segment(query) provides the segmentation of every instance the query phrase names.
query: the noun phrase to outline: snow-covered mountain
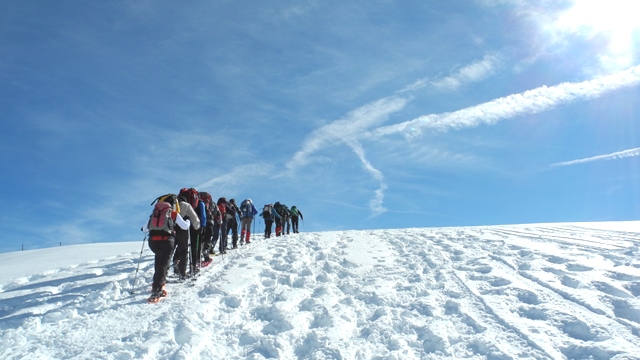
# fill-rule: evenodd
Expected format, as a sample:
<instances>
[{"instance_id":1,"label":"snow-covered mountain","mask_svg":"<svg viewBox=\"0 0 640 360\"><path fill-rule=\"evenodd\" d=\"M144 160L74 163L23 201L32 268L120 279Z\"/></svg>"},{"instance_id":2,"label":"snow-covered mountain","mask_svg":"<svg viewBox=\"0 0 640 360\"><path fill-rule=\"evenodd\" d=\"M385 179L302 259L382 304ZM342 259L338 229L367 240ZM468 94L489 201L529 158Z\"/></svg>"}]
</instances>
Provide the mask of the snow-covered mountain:
<instances>
[{"instance_id":1,"label":"snow-covered mountain","mask_svg":"<svg viewBox=\"0 0 640 360\"><path fill-rule=\"evenodd\" d=\"M479 227L435 228L307 233L264 239L256 237L253 244L217 257L195 283L168 283L169 296L157 304L146 304L153 271L153 254L140 242L83 245L0 254L0 359L443 359L640 359L640 222L543 224ZM133 282L140 257L137 281Z\"/></svg>"}]
</instances>

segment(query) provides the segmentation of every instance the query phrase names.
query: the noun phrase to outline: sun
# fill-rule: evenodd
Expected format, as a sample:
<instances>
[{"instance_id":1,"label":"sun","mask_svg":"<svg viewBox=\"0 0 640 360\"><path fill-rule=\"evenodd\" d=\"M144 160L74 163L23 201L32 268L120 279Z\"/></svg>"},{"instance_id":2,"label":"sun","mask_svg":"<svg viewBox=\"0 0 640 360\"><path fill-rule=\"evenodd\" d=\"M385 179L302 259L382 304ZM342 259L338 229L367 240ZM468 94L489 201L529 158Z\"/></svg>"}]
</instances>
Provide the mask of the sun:
<instances>
[{"instance_id":1,"label":"sun","mask_svg":"<svg viewBox=\"0 0 640 360\"><path fill-rule=\"evenodd\" d=\"M634 34L640 27L640 21L637 20L640 13L640 1L636 0L575 0L574 5L559 17L557 24L560 28L576 33L581 33L588 36L593 36L602 34L608 37L609 41L606 56L612 57L631 58L634 44Z\"/></svg>"}]
</instances>

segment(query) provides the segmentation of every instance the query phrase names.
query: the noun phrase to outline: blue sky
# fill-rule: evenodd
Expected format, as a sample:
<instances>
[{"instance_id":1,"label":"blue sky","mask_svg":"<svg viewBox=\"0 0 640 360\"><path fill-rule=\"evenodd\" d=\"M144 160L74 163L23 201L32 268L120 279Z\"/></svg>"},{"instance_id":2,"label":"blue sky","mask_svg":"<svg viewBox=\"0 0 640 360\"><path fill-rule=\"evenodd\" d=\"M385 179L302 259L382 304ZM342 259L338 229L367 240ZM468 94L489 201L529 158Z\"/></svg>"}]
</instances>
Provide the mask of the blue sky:
<instances>
[{"instance_id":1,"label":"blue sky","mask_svg":"<svg viewBox=\"0 0 640 360\"><path fill-rule=\"evenodd\" d=\"M1 215L0 251L75 243L141 240L140 225L146 221L154 197L188 187L235 199L252 198L257 205L277 201L298 206L306 218L301 231L509 224L541 222L633 220L640 219L640 27L635 17L640 6L624 0L545 1L494 0L404 1L194 1L184 4L173 1L89 2L64 0L3 2L0 6L1 195L9 209Z\"/></svg>"}]
</instances>

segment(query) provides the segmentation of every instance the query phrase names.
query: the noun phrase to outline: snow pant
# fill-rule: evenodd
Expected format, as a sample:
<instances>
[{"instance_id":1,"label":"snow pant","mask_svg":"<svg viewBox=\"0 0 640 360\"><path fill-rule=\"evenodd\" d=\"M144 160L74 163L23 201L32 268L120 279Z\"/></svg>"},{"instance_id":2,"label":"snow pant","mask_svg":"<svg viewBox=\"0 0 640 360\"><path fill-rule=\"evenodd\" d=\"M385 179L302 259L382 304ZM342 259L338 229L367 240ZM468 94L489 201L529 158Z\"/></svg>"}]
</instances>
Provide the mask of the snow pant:
<instances>
[{"instance_id":1,"label":"snow pant","mask_svg":"<svg viewBox=\"0 0 640 360\"><path fill-rule=\"evenodd\" d=\"M265 219L265 238L270 238L272 233L272 227L274 220L272 219Z\"/></svg>"},{"instance_id":2,"label":"snow pant","mask_svg":"<svg viewBox=\"0 0 640 360\"><path fill-rule=\"evenodd\" d=\"M298 233L299 231L299 218L297 217L292 217L291 219L292 225L292 229L293 233Z\"/></svg>"},{"instance_id":3,"label":"snow pant","mask_svg":"<svg viewBox=\"0 0 640 360\"><path fill-rule=\"evenodd\" d=\"M215 224L214 229L213 238L213 242L214 248L216 243L220 238L219 248L220 253L221 252L225 250L227 246L227 240L226 221L223 220L221 224Z\"/></svg>"},{"instance_id":4,"label":"snow pant","mask_svg":"<svg viewBox=\"0 0 640 360\"><path fill-rule=\"evenodd\" d=\"M281 217L280 219L276 218L275 223L276 238L277 237L281 235L282 235L283 227L283 220Z\"/></svg>"},{"instance_id":5,"label":"snow pant","mask_svg":"<svg viewBox=\"0 0 640 360\"><path fill-rule=\"evenodd\" d=\"M167 240L149 240L149 247L155 255L154 267L154 271L152 290L156 290L160 289L165 285L168 271L171 264L171 255L174 249L175 239L169 236Z\"/></svg>"},{"instance_id":6,"label":"snow pant","mask_svg":"<svg viewBox=\"0 0 640 360\"><path fill-rule=\"evenodd\" d=\"M250 241L251 229L251 225L253 221L253 217L245 217L241 219L241 241L243 240L247 242L248 244Z\"/></svg>"},{"instance_id":7,"label":"snow pant","mask_svg":"<svg viewBox=\"0 0 640 360\"><path fill-rule=\"evenodd\" d=\"M175 252L173 258L174 267L177 266L179 274L182 276L186 276L186 271L188 262L189 240L189 234L188 230L183 230L176 226L175 245Z\"/></svg>"},{"instance_id":8,"label":"snow pant","mask_svg":"<svg viewBox=\"0 0 640 360\"><path fill-rule=\"evenodd\" d=\"M286 226L286 234L290 234L291 226L290 216L286 216L284 220L285 228ZM283 234L284 232L284 227L283 229Z\"/></svg>"},{"instance_id":9,"label":"snow pant","mask_svg":"<svg viewBox=\"0 0 640 360\"><path fill-rule=\"evenodd\" d=\"M231 218L227 217L227 233L226 231L227 239L230 231L232 234L232 244L234 248L236 248L238 243L238 223L235 217Z\"/></svg>"},{"instance_id":10,"label":"snow pant","mask_svg":"<svg viewBox=\"0 0 640 360\"><path fill-rule=\"evenodd\" d=\"M209 254L213 249L214 244L212 244L213 233L213 229L214 225L212 222L207 222L206 226L204 228L203 232L201 236L201 241L203 245L203 250L205 257L205 259L207 259Z\"/></svg>"},{"instance_id":11,"label":"snow pant","mask_svg":"<svg viewBox=\"0 0 640 360\"><path fill-rule=\"evenodd\" d=\"M192 227L190 227L191 247L191 257L193 266L199 266L201 258L202 248L201 229L196 230Z\"/></svg>"}]
</instances>

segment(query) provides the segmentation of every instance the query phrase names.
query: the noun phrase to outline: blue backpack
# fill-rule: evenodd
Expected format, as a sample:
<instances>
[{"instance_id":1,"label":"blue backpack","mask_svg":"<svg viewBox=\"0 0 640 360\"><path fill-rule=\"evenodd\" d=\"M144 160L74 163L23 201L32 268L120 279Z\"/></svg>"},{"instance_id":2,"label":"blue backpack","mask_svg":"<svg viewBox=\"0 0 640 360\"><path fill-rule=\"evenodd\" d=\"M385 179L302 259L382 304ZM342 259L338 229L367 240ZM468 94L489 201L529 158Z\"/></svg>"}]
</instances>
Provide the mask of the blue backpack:
<instances>
[{"instance_id":1,"label":"blue backpack","mask_svg":"<svg viewBox=\"0 0 640 360\"><path fill-rule=\"evenodd\" d=\"M241 209L241 217L244 218L252 218L253 216L252 208L251 203L252 205L251 200L247 199L241 203L240 211Z\"/></svg>"}]
</instances>

